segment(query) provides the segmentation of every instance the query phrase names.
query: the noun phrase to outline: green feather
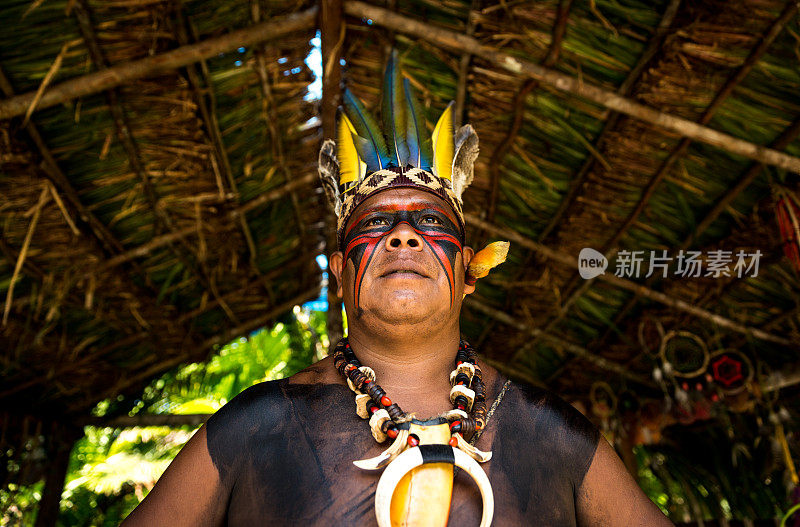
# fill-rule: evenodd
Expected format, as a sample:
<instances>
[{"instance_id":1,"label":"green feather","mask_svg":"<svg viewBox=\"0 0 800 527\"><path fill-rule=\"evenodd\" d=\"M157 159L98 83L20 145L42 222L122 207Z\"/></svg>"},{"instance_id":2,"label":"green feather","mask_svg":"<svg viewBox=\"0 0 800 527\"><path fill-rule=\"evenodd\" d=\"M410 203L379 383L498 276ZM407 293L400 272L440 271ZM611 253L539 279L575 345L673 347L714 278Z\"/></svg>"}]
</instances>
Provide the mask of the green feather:
<instances>
[{"instance_id":1,"label":"green feather","mask_svg":"<svg viewBox=\"0 0 800 527\"><path fill-rule=\"evenodd\" d=\"M409 151L406 141L406 123L407 119L406 110L398 65L398 53L394 49L391 54L385 71L383 91L382 114L382 119L384 127L384 134L387 140L390 160L399 167L408 165Z\"/></svg>"},{"instance_id":2,"label":"green feather","mask_svg":"<svg viewBox=\"0 0 800 527\"><path fill-rule=\"evenodd\" d=\"M425 115L419 102L415 95L408 79L406 77L403 84L405 99L407 106L406 110L407 120L407 131L406 135L409 154L409 158L408 163L415 167L430 171L432 166L432 152L430 136L427 131L425 123Z\"/></svg>"},{"instance_id":3,"label":"green feather","mask_svg":"<svg viewBox=\"0 0 800 527\"><path fill-rule=\"evenodd\" d=\"M367 165L367 171L372 172L386 168L390 160L385 142L382 133L373 117L368 113L359 99L352 94L349 89L344 89L343 98L344 110L357 134L364 141L355 142L360 157Z\"/></svg>"}]
</instances>

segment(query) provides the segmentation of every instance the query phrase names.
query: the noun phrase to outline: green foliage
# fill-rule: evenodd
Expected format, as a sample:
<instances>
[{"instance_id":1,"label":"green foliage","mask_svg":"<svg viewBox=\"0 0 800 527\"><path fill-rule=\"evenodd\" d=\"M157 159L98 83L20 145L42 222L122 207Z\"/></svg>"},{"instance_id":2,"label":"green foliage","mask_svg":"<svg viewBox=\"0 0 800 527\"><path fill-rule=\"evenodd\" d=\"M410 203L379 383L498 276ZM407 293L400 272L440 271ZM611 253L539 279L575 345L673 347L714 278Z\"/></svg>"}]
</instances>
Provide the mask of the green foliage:
<instances>
[{"instance_id":1,"label":"green foliage","mask_svg":"<svg viewBox=\"0 0 800 527\"><path fill-rule=\"evenodd\" d=\"M0 524L9 527L32 527L34 524L35 515L42 491L43 487L43 480L33 485L19 485L11 484L6 488L0 489L0 511L2 511L2 515L0 515Z\"/></svg>"},{"instance_id":2,"label":"green foliage","mask_svg":"<svg viewBox=\"0 0 800 527\"><path fill-rule=\"evenodd\" d=\"M272 329L264 329L236 340L221 348L205 362L186 365L165 374L150 384L129 413L187 414L213 413L242 391L256 383L290 376L323 356L328 343L325 327L325 313L307 311L297 308L294 313L287 314ZM141 427L122 430L109 428L86 427L84 436L73 449L61 506L60 524L66 526L95 526L118 525L146 495L175 456L194 433L197 428ZM41 491L41 485L20 490L12 497L0 493L0 502L8 517L3 519L3 525L32 525L32 514ZM95 414L104 415L117 409L116 401L103 401L96 409ZM14 523L13 513L25 518L24 523ZM16 510L5 506L13 500Z\"/></svg>"}]
</instances>

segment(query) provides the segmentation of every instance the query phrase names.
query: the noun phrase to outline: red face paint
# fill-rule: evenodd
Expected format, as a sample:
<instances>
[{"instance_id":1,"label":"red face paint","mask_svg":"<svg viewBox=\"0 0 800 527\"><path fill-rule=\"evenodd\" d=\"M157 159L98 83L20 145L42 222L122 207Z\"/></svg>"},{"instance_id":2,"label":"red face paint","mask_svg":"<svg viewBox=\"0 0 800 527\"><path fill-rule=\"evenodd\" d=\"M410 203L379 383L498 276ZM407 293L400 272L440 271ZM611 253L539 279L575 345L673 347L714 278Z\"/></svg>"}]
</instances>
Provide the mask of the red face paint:
<instances>
[{"instance_id":1,"label":"red face paint","mask_svg":"<svg viewBox=\"0 0 800 527\"><path fill-rule=\"evenodd\" d=\"M344 233L343 244L344 262L353 261L355 271L353 295L356 310L360 305L360 292L364 274L369 267L378 248L399 224L404 223L410 226L422 239L447 276L450 289L450 306L455 300L455 274L456 256L463 250L463 243L460 236L460 229L450 213L444 208L426 202L417 204L409 203L381 205L366 209L353 219Z\"/></svg>"}]
</instances>

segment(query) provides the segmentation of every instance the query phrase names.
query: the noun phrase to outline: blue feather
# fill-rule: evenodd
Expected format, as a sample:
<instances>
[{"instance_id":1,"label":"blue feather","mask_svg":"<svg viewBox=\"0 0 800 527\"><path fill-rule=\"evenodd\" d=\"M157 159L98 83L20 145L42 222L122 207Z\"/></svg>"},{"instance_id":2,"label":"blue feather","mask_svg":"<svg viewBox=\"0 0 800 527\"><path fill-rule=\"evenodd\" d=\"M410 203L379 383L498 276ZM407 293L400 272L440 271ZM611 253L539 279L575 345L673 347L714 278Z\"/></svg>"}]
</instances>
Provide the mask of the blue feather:
<instances>
[{"instance_id":1,"label":"blue feather","mask_svg":"<svg viewBox=\"0 0 800 527\"><path fill-rule=\"evenodd\" d=\"M382 133L374 119L368 113L359 99L352 94L349 89L345 89L343 96L344 109L356 132L364 141L356 141L356 145L359 155L367 165L367 171L371 172L387 168L390 160L385 142Z\"/></svg>"},{"instance_id":2,"label":"blue feather","mask_svg":"<svg viewBox=\"0 0 800 527\"><path fill-rule=\"evenodd\" d=\"M413 166L425 170L430 171L432 166L432 150L430 136L427 131L425 124L425 117L420 104L415 95L408 79L406 77L403 84L406 105L407 125L407 131L406 135L409 154L409 163Z\"/></svg>"},{"instance_id":3,"label":"blue feather","mask_svg":"<svg viewBox=\"0 0 800 527\"><path fill-rule=\"evenodd\" d=\"M403 167L408 163L409 153L406 143L406 108L404 104L398 68L398 60L397 51L393 49L386 67L384 79L382 108L381 113L390 159L399 167Z\"/></svg>"}]
</instances>

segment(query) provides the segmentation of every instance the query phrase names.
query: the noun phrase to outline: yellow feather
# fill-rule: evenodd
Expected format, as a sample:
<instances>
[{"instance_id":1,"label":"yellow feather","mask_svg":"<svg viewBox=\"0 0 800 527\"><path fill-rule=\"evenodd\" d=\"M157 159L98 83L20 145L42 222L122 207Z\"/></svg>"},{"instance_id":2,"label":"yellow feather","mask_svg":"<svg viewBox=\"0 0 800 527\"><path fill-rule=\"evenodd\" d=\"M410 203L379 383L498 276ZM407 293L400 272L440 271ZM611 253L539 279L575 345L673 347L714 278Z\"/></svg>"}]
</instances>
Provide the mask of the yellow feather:
<instances>
[{"instance_id":1,"label":"yellow feather","mask_svg":"<svg viewBox=\"0 0 800 527\"><path fill-rule=\"evenodd\" d=\"M444 111L440 117L434 129L432 136L433 158L433 170L435 175L441 178L448 179L452 179L452 167L454 152L454 147L453 102L451 102Z\"/></svg>"},{"instance_id":2,"label":"yellow feather","mask_svg":"<svg viewBox=\"0 0 800 527\"><path fill-rule=\"evenodd\" d=\"M339 165L339 182L342 184L360 180L366 172L366 164L360 158L357 152L353 138L356 133L352 124L345 114L341 112L337 128L337 158Z\"/></svg>"},{"instance_id":3,"label":"yellow feather","mask_svg":"<svg viewBox=\"0 0 800 527\"><path fill-rule=\"evenodd\" d=\"M510 244L505 241L497 241L489 244L472 258L468 266L465 282L469 284L474 284L477 280L486 276L491 269L504 262L506 259Z\"/></svg>"}]
</instances>

